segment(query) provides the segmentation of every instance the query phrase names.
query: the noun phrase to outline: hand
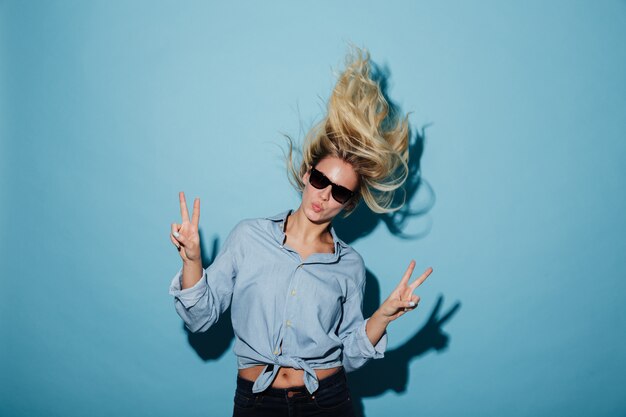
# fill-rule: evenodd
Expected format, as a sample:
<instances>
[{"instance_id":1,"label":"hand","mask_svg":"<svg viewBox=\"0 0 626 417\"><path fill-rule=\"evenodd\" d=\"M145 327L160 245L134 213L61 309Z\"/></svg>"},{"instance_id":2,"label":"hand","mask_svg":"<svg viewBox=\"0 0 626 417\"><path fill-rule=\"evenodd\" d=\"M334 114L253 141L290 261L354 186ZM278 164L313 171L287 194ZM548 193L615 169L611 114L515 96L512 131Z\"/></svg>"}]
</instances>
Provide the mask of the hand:
<instances>
[{"instance_id":1,"label":"hand","mask_svg":"<svg viewBox=\"0 0 626 417\"><path fill-rule=\"evenodd\" d=\"M184 263L201 261L200 240L198 230L200 211L200 202L199 198L195 198L193 207L192 218L190 222L184 193L180 191L179 195L182 224L172 223L170 238L172 242L177 248Z\"/></svg>"},{"instance_id":2,"label":"hand","mask_svg":"<svg viewBox=\"0 0 626 417\"><path fill-rule=\"evenodd\" d=\"M409 280L415 267L415 261L412 260L408 268L402 278L398 286L392 292L379 308L378 311L388 322L393 321L407 312L415 309L420 301L420 297L412 294L415 289L420 286L433 270L432 268L428 268L419 278L409 285Z\"/></svg>"}]
</instances>

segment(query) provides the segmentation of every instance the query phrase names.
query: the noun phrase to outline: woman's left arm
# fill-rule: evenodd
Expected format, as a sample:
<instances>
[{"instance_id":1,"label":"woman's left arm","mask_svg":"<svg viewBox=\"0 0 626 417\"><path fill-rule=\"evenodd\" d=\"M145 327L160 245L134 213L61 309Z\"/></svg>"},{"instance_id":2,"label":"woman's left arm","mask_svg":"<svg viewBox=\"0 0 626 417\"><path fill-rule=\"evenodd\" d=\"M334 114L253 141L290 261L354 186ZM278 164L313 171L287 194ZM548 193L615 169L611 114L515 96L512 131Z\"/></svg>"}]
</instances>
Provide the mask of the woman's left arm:
<instances>
[{"instance_id":1,"label":"woman's left arm","mask_svg":"<svg viewBox=\"0 0 626 417\"><path fill-rule=\"evenodd\" d=\"M415 261L412 260L409 266L398 285L376 311L367 321L366 328L366 334L373 345L376 345L383 335L389 323L407 312L415 309L419 303L420 297L412 292L423 283L433 270L429 268L416 280L409 285L409 281L415 267Z\"/></svg>"}]
</instances>

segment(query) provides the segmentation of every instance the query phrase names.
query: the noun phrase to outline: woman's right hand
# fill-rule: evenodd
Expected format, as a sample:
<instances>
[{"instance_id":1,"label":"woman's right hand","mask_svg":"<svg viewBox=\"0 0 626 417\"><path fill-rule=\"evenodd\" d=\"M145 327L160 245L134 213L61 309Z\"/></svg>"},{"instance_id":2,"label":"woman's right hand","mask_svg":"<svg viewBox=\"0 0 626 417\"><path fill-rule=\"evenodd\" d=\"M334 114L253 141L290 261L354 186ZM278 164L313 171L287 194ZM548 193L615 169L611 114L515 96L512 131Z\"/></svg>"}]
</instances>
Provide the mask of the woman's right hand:
<instances>
[{"instance_id":1,"label":"woman's right hand","mask_svg":"<svg viewBox=\"0 0 626 417\"><path fill-rule=\"evenodd\" d=\"M198 229L200 210L200 199L196 198L194 202L191 222L189 218L184 192L180 192L179 195L182 224L172 223L170 238L172 242L177 248L184 263L195 262L201 262L201 258L200 241Z\"/></svg>"}]
</instances>

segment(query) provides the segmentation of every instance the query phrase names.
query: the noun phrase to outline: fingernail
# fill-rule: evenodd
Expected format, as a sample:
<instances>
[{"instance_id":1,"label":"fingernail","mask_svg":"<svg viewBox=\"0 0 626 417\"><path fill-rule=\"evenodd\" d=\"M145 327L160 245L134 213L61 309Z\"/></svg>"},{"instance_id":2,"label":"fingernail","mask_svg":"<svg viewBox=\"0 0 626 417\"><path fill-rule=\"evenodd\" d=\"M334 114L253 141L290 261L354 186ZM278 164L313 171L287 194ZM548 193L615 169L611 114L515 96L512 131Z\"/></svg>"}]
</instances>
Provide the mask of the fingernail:
<instances>
[{"instance_id":1,"label":"fingernail","mask_svg":"<svg viewBox=\"0 0 626 417\"><path fill-rule=\"evenodd\" d=\"M178 237L181 235L177 232L173 232L174 237Z\"/></svg>"},{"instance_id":2,"label":"fingernail","mask_svg":"<svg viewBox=\"0 0 626 417\"><path fill-rule=\"evenodd\" d=\"M408 303L410 307L414 307L415 306L415 302L411 301Z\"/></svg>"}]
</instances>

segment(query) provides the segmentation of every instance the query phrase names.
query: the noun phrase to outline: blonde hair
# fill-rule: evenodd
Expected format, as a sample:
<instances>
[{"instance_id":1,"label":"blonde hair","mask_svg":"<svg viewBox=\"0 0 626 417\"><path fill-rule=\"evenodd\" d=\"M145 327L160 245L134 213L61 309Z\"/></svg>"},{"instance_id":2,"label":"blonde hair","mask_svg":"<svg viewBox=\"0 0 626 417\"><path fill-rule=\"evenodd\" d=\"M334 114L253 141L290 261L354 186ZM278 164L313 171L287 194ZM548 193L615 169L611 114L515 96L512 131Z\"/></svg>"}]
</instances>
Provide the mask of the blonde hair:
<instances>
[{"instance_id":1,"label":"blonde hair","mask_svg":"<svg viewBox=\"0 0 626 417\"><path fill-rule=\"evenodd\" d=\"M290 182L301 193L305 185L302 178L309 168L325 157L337 157L352 165L359 178L359 186L355 196L349 201L344 209L345 216L349 215L356 207L361 197L369 208L375 213L386 213L396 211L404 205L405 199L404 194L399 204L396 194L402 187L408 176L408 152L409 136L408 115L401 117L392 113L378 82L372 79L369 53L354 46L346 59L346 68L339 76L328 103L326 116L307 133L303 142L300 167L296 169L293 162L293 142L288 136L289 150L286 156L287 168Z\"/></svg>"}]
</instances>

